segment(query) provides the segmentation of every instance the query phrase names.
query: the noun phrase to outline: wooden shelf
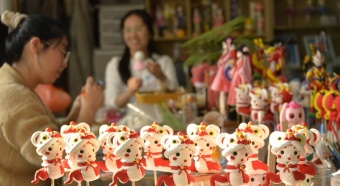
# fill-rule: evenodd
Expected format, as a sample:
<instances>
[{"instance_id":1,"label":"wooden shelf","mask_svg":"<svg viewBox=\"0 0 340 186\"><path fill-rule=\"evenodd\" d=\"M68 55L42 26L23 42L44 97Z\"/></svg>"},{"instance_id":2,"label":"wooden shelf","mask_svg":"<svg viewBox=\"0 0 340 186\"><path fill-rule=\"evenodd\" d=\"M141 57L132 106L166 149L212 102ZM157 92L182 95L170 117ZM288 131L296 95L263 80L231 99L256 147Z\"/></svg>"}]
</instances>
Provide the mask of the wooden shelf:
<instances>
[{"instance_id":1,"label":"wooden shelf","mask_svg":"<svg viewBox=\"0 0 340 186\"><path fill-rule=\"evenodd\" d=\"M307 30L319 30L326 29L324 30L331 29L340 29L340 25L310 25L311 26L306 25L302 25L291 27L286 26L282 25L278 26L275 26L275 31L290 31Z\"/></svg>"}]
</instances>

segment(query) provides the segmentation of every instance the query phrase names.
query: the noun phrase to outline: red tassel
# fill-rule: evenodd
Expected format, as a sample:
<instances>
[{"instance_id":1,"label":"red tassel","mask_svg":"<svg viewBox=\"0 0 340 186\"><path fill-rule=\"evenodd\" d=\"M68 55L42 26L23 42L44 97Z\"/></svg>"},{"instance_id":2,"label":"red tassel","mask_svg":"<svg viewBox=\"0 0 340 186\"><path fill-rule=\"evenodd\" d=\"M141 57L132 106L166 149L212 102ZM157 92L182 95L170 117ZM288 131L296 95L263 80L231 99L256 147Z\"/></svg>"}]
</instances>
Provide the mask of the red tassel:
<instances>
[{"instance_id":1,"label":"red tassel","mask_svg":"<svg viewBox=\"0 0 340 186\"><path fill-rule=\"evenodd\" d=\"M32 184L36 184L39 183L39 180L47 180L45 179L49 178L47 170L47 168L42 168L38 170L37 170L35 174L34 179L35 180L31 181Z\"/></svg>"},{"instance_id":2,"label":"red tassel","mask_svg":"<svg viewBox=\"0 0 340 186\"><path fill-rule=\"evenodd\" d=\"M71 184L73 181L73 179L77 181L78 182L84 181L83 180L83 178L80 170L74 170L76 171L72 171L69 176L69 178L63 183L66 184Z\"/></svg>"},{"instance_id":3,"label":"red tassel","mask_svg":"<svg viewBox=\"0 0 340 186\"><path fill-rule=\"evenodd\" d=\"M105 163L106 162L100 161L96 161L97 165L101 170L105 172L109 172L109 171L106 166Z\"/></svg>"},{"instance_id":4,"label":"red tassel","mask_svg":"<svg viewBox=\"0 0 340 186\"><path fill-rule=\"evenodd\" d=\"M276 184L280 183L282 182L280 178L279 174L277 174L273 172L267 172L266 175L265 184L264 182L263 186L269 186L270 184L270 182L272 182Z\"/></svg>"},{"instance_id":5,"label":"red tassel","mask_svg":"<svg viewBox=\"0 0 340 186\"><path fill-rule=\"evenodd\" d=\"M305 164L298 164L298 170L303 173L306 174L313 176L315 176L317 173L317 168L313 165L309 163Z\"/></svg>"},{"instance_id":6,"label":"red tassel","mask_svg":"<svg viewBox=\"0 0 340 186\"><path fill-rule=\"evenodd\" d=\"M157 167L161 166L159 167L169 167L170 166L169 163L170 163L169 160L165 160L161 158L155 158L154 161L155 166Z\"/></svg>"},{"instance_id":7,"label":"red tassel","mask_svg":"<svg viewBox=\"0 0 340 186\"><path fill-rule=\"evenodd\" d=\"M226 173L224 176L219 174L212 175L210 179L210 184L211 186L215 186L215 181L222 183L223 183L229 184L230 182L229 177L229 173Z\"/></svg>"},{"instance_id":8,"label":"red tassel","mask_svg":"<svg viewBox=\"0 0 340 186\"><path fill-rule=\"evenodd\" d=\"M293 171L293 176L296 181L305 180L305 176L306 178L305 174L301 173L303 172L297 171Z\"/></svg>"},{"instance_id":9,"label":"red tassel","mask_svg":"<svg viewBox=\"0 0 340 186\"><path fill-rule=\"evenodd\" d=\"M172 176L164 175L164 174L160 176L157 181L156 186L161 186L162 184L163 181L165 185L166 186L175 186L175 184L173 180Z\"/></svg>"},{"instance_id":10,"label":"red tassel","mask_svg":"<svg viewBox=\"0 0 340 186\"><path fill-rule=\"evenodd\" d=\"M219 164L215 162L209 161L205 162L207 163L207 166L209 170L213 170L220 171L221 169L221 168L220 164Z\"/></svg>"},{"instance_id":11,"label":"red tassel","mask_svg":"<svg viewBox=\"0 0 340 186\"><path fill-rule=\"evenodd\" d=\"M116 174L115 173L112 179L112 182L108 185L110 186L114 186L117 184L117 180L118 178L121 183L127 183L129 180L129 176L128 178L127 171L125 170L120 170L122 171L118 171Z\"/></svg>"},{"instance_id":12,"label":"red tassel","mask_svg":"<svg viewBox=\"0 0 340 186\"><path fill-rule=\"evenodd\" d=\"M190 166L190 171L195 172L197 172L197 170L195 166L195 162L193 160Z\"/></svg>"}]
</instances>

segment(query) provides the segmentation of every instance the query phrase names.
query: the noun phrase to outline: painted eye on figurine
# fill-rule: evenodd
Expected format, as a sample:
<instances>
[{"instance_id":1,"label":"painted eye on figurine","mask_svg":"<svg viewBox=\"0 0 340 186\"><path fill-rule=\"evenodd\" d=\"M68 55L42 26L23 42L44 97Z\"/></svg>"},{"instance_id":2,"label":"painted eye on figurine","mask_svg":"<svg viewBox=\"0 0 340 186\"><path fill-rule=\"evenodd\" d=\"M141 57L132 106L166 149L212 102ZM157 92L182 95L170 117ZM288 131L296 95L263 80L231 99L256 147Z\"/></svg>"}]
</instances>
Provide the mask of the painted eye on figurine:
<instances>
[{"instance_id":1,"label":"painted eye on figurine","mask_svg":"<svg viewBox=\"0 0 340 186\"><path fill-rule=\"evenodd\" d=\"M262 177L263 182L265 179L265 177Z\"/></svg>"},{"instance_id":2,"label":"painted eye on figurine","mask_svg":"<svg viewBox=\"0 0 340 186\"><path fill-rule=\"evenodd\" d=\"M123 130L119 129L116 131L120 132Z\"/></svg>"},{"instance_id":3,"label":"painted eye on figurine","mask_svg":"<svg viewBox=\"0 0 340 186\"><path fill-rule=\"evenodd\" d=\"M248 155L246 152L245 156L247 157Z\"/></svg>"},{"instance_id":4,"label":"painted eye on figurine","mask_svg":"<svg viewBox=\"0 0 340 186\"><path fill-rule=\"evenodd\" d=\"M210 136L214 136L215 134L216 133L212 130L210 130L209 133Z\"/></svg>"},{"instance_id":5,"label":"painted eye on figurine","mask_svg":"<svg viewBox=\"0 0 340 186\"><path fill-rule=\"evenodd\" d=\"M76 143L77 141L78 143L78 138L75 138L73 141Z\"/></svg>"},{"instance_id":6,"label":"painted eye on figurine","mask_svg":"<svg viewBox=\"0 0 340 186\"><path fill-rule=\"evenodd\" d=\"M283 155L284 153L283 149L282 151L279 152Z\"/></svg>"},{"instance_id":7,"label":"painted eye on figurine","mask_svg":"<svg viewBox=\"0 0 340 186\"><path fill-rule=\"evenodd\" d=\"M256 128L254 131L255 134L258 134L259 132L258 128L257 130Z\"/></svg>"},{"instance_id":8,"label":"painted eye on figurine","mask_svg":"<svg viewBox=\"0 0 340 186\"><path fill-rule=\"evenodd\" d=\"M299 113L299 118L302 118L302 113Z\"/></svg>"},{"instance_id":9,"label":"painted eye on figurine","mask_svg":"<svg viewBox=\"0 0 340 186\"><path fill-rule=\"evenodd\" d=\"M163 134L164 132L163 128L162 130L161 128L158 132L159 134Z\"/></svg>"},{"instance_id":10,"label":"painted eye on figurine","mask_svg":"<svg viewBox=\"0 0 340 186\"><path fill-rule=\"evenodd\" d=\"M283 139L280 137L278 137L277 140L280 141Z\"/></svg>"},{"instance_id":11,"label":"painted eye on figurine","mask_svg":"<svg viewBox=\"0 0 340 186\"><path fill-rule=\"evenodd\" d=\"M302 133L305 135L306 139L309 139L309 134L306 132Z\"/></svg>"},{"instance_id":12,"label":"painted eye on figurine","mask_svg":"<svg viewBox=\"0 0 340 186\"><path fill-rule=\"evenodd\" d=\"M139 146L139 150L142 150L141 146L140 148Z\"/></svg>"},{"instance_id":13,"label":"painted eye on figurine","mask_svg":"<svg viewBox=\"0 0 340 186\"><path fill-rule=\"evenodd\" d=\"M293 119L295 116L293 113L290 113L289 116L289 118Z\"/></svg>"},{"instance_id":14,"label":"painted eye on figurine","mask_svg":"<svg viewBox=\"0 0 340 186\"><path fill-rule=\"evenodd\" d=\"M84 150L80 150L80 153L83 154L84 152Z\"/></svg>"},{"instance_id":15,"label":"painted eye on figurine","mask_svg":"<svg viewBox=\"0 0 340 186\"><path fill-rule=\"evenodd\" d=\"M129 153L131 152L131 149L129 149L125 150Z\"/></svg>"},{"instance_id":16,"label":"painted eye on figurine","mask_svg":"<svg viewBox=\"0 0 340 186\"><path fill-rule=\"evenodd\" d=\"M158 143L157 139L156 141L154 141L155 144L159 144Z\"/></svg>"},{"instance_id":17,"label":"painted eye on figurine","mask_svg":"<svg viewBox=\"0 0 340 186\"><path fill-rule=\"evenodd\" d=\"M306 179L306 182L309 183L310 181L310 179Z\"/></svg>"},{"instance_id":18,"label":"painted eye on figurine","mask_svg":"<svg viewBox=\"0 0 340 186\"><path fill-rule=\"evenodd\" d=\"M176 140L172 140L172 144L177 144L179 142Z\"/></svg>"},{"instance_id":19,"label":"painted eye on figurine","mask_svg":"<svg viewBox=\"0 0 340 186\"><path fill-rule=\"evenodd\" d=\"M192 155L191 152L189 156L191 159Z\"/></svg>"},{"instance_id":20,"label":"painted eye on figurine","mask_svg":"<svg viewBox=\"0 0 340 186\"><path fill-rule=\"evenodd\" d=\"M179 157L180 155L181 154L177 152L176 155L177 156Z\"/></svg>"},{"instance_id":21,"label":"painted eye on figurine","mask_svg":"<svg viewBox=\"0 0 340 186\"><path fill-rule=\"evenodd\" d=\"M50 147L49 146L48 151L52 151L52 148Z\"/></svg>"},{"instance_id":22,"label":"painted eye on figurine","mask_svg":"<svg viewBox=\"0 0 340 186\"><path fill-rule=\"evenodd\" d=\"M96 152L94 151L96 150L92 149L93 152Z\"/></svg>"},{"instance_id":23,"label":"painted eye on figurine","mask_svg":"<svg viewBox=\"0 0 340 186\"><path fill-rule=\"evenodd\" d=\"M205 145L208 147L211 145L208 143Z\"/></svg>"},{"instance_id":24,"label":"painted eye on figurine","mask_svg":"<svg viewBox=\"0 0 340 186\"><path fill-rule=\"evenodd\" d=\"M294 155L297 155L299 153L296 151L294 151Z\"/></svg>"},{"instance_id":25,"label":"painted eye on figurine","mask_svg":"<svg viewBox=\"0 0 340 186\"><path fill-rule=\"evenodd\" d=\"M42 140L45 141L48 139L48 136L44 135L43 137L42 135Z\"/></svg>"},{"instance_id":26,"label":"painted eye on figurine","mask_svg":"<svg viewBox=\"0 0 340 186\"><path fill-rule=\"evenodd\" d=\"M233 152L233 155L236 156L237 156L238 153L237 152Z\"/></svg>"},{"instance_id":27,"label":"painted eye on figurine","mask_svg":"<svg viewBox=\"0 0 340 186\"><path fill-rule=\"evenodd\" d=\"M125 136L121 136L120 139L120 141L125 141L126 140Z\"/></svg>"},{"instance_id":28,"label":"painted eye on figurine","mask_svg":"<svg viewBox=\"0 0 340 186\"><path fill-rule=\"evenodd\" d=\"M191 132L190 135L194 135L194 132Z\"/></svg>"},{"instance_id":29,"label":"painted eye on figurine","mask_svg":"<svg viewBox=\"0 0 340 186\"><path fill-rule=\"evenodd\" d=\"M232 137L230 140L230 143L234 143L235 141Z\"/></svg>"},{"instance_id":30,"label":"painted eye on figurine","mask_svg":"<svg viewBox=\"0 0 340 186\"><path fill-rule=\"evenodd\" d=\"M250 143L253 145L255 145L255 142L253 141Z\"/></svg>"},{"instance_id":31,"label":"painted eye on figurine","mask_svg":"<svg viewBox=\"0 0 340 186\"><path fill-rule=\"evenodd\" d=\"M195 147L196 146L199 144L195 143Z\"/></svg>"},{"instance_id":32,"label":"painted eye on figurine","mask_svg":"<svg viewBox=\"0 0 340 186\"><path fill-rule=\"evenodd\" d=\"M256 180L253 178L251 178L251 182L254 182Z\"/></svg>"}]
</instances>

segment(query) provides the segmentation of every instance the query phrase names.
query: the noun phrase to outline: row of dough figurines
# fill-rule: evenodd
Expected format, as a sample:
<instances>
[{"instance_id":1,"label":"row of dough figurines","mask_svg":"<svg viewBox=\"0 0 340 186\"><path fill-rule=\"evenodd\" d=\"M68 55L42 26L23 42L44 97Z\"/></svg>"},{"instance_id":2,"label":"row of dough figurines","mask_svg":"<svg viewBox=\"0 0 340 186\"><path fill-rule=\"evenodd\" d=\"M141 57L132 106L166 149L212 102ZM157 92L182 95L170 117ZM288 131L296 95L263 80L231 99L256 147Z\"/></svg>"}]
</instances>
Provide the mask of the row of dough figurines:
<instances>
[{"instance_id":1,"label":"row of dough figurines","mask_svg":"<svg viewBox=\"0 0 340 186\"><path fill-rule=\"evenodd\" d=\"M331 173L336 172L340 158L338 151L340 115L339 76L330 77L324 68L326 47L322 42L313 45L314 52L308 61L313 61L313 66L308 69L306 75L306 89L310 101L306 111L315 115L314 121L319 121L323 123L320 130L315 129L313 121L306 123L304 106L293 100L293 95L282 71L283 63L282 56L284 46L278 44L270 47L265 48L260 40L256 40L257 51L251 55L246 47L237 50L229 37L223 44L223 51L218 63L216 75L211 81L211 89L218 91L222 95L228 93L228 98L221 103L236 106L237 113L243 116L243 120L233 132L226 133L215 123L187 124L186 131L176 132L169 126L163 126L155 122L136 131L130 129L126 126L117 126L113 123L109 125L105 124L100 127L98 137L92 133L88 124L72 122L68 125L62 126L61 131L53 131L48 128L44 131L38 131L33 134L31 140L38 154L42 156L42 168L37 171L31 183L36 183L48 179L57 179L66 175L65 184L86 182L87 186L92 181L100 178L102 172L112 172L112 186L118 183L136 182L144 178L147 170L161 173L160 175L154 174L155 185L195 185L195 179L210 185L265 185L282 183L293 186L298 185L312 185L315 180L323 182L317 185L330 185L328 179L319 179L320 170L327 170ZM266 151L269 146L267 156L275 155L276 162L273 170L270 169L272 162L265 162L264 158L258 156L260 151ZM252 74L256 69L270 84L269 88L263 83L254 83ZM97 157L97 153L100 147L104 155L101 160ZM198 178L203 175L207 175L203 180ZM318 41L323 41L322 33ZM265 58L266 63L260 60ZM279 119L275 122L276 115Z\"/></svg>"}]
</instances>

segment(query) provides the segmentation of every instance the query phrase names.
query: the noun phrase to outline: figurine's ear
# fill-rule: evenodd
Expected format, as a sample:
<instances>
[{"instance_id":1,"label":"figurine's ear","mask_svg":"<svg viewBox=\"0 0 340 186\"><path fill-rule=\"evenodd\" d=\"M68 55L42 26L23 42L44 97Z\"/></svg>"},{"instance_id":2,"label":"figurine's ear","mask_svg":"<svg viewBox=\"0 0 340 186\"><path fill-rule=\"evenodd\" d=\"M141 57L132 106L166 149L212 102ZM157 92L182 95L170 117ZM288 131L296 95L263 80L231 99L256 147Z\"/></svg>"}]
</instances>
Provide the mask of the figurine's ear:
<instances>
[{"instance_id":1,"label":"figurine's ear","mask_svg":"<svg viewBox=\"0 0 340 186\"><path fill-rule=\"evenodd\" d=\"M247 124L245 123L240 123L238 128L243 130L244 129L246 128Z\"/></svg>"},{"instance_id":2,"label":"figurine's ear","mask_svg":"<svg viewBox=\"0 0 340 186\"><path fill-rule=\"evenodd\" d=\"M276 154L275 149L276 149L282 145L285 141L284 139L285 135L285 133L283 132L277 131L273 131L275 132L272 132L269 138L269 142L272 147L271 152L274 154Z\"/></svg>"},{"instance_id":3,"label":"figurine's ear","mask_svg":"<svg viewBox=\"0 0 340 186\"><path fill-rule=\"evenodd\" d=\"M262 129L262 137L260 138L265 139L269 136L269 134L270 132L268 127L266 125L260 124L257 126Z\"/></svg>"},{"instance_id":4,"label":"figurine's ear","mask_svg":"<svg viewBox=\"0 0 340 186\"><path fill-rule=\"evenodd\" d=\"M173 135L173 129L170 127L166 125L163 126L163 127L165 131L164 130L164 134L171 135Z\"/></svg>"},{"instance_id":5,"label":"figurine's ear","mask_svg":"<svg viewBox=\"0 0 340 186\"><path fill-rule=\"evenodd\" d=\"M190 137L188 138L191 138L196 135L197 127L197 125L195 124L189 124L187 127L186 131L188 136Z\"/></svg>"},{"instance_id":6,"label":"figurine's ear","mask_svg":"<svg viewBox=\"0 0 340 186\"><path fill-rule=\"evenodd\" d=\"M38 131L34 133L31 137L31 141L34 146L37 147L39 146L39 137L41 133L41 131Z\"/></svg>"},{"instance_id":7,"label":"figurine's ear","mask_svg":"<svg viewBox=\"0 0 340 186\"><path fill-rule=\"evenodd\" d=\"M207 130L209 136L214 137L216 138L218 134L219 136L220 132L220 128L218 126L214 125L208 125L206 129L206 132Z\"/></svg>"},{"instance_id":8,"label":"figurine's ear","mask_svg":"<svg viewBox=\"0 0 340 186\"><path fill-rule=\"evenodd\" d=\"M316 129L313 128L311 129L310 130L313 135L313 142L311 144L312 146L316 146L321 140L321 136L320 132Z\"/></svg>"},{"instance_id":9,"label":"figurine's ear","mask_svg":"<svg viewBox=\"0 0 340 186\"><path fill-rule=\"evenodd\" d=\"M140 131L141 136L142 135L146 132L147 132L147 129L151 126L143 126Z\"/></svg>"},{"instance_id":10,"label":"figurine's ear","mask_svg":"<svg viewBox=\"0 0 340 186\"><path fill-rule=\"evenodd\" d=\"M116 133L109 133L107 137L106 142L107 146L114 148L116 147L115 143L116 144L114 141L114 137L116 136Z\"/></svg>"},{"instance_id":11,"label":"figurine's ear","mask_svg":"<svg viewBox=\"0 0 340 186\"><path fill-rule=\"evenodd\" d=\"M225 148L226 148L228 143L233 144L231 143L236 142L236 139L232 139L231 135L227 133L222 133L218 135L216 140L217 144L219 147L224 149Z\"/></svg>"},{"instance_id":12,"label":"figurine's ear","mask_svg":"<svg viewBox=\"0 0 340 186\"><path fill-rule=\"evenodd\" d=\"M101 126L99 129L99 135L103 134L104 132L105 134L106 129L107 131L108 125L104 125L106 124L102 125Z\"/></svg>"},{"instance_id":13,"label":"figurine's ear","mask_svg":"<svg viewBox=\"0 0 340 186\"><path fill-rule=\"evenodd\" d=\"M173 135L164 135L161 139L161 144L162 146L165 150L169 148L169 138Z\"/></svg>"},{"instance_id":14,"label":"figurine's ear","mask_svg":"<svg viewBox=\"0 0 340 186\"><path fill-rule=\"evenodd\" d=\"M84 122L77 124L76 127L78 131L79 131L83 129L86 133L90 132L90 128L89 124L88 124Z\"/></svg>"},{"instance_id":15,"label":"figurine's ear","mask_svg":"<svg viewBox=\"0 0 340 186\"><path fill-rule=\"evenodd\" d=\"M286 111L289 105L289 103L284 103L282 106L282 108L280 114L280 123L287 121L286 116Z\"/></svg>"}]
</instances>

